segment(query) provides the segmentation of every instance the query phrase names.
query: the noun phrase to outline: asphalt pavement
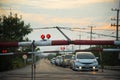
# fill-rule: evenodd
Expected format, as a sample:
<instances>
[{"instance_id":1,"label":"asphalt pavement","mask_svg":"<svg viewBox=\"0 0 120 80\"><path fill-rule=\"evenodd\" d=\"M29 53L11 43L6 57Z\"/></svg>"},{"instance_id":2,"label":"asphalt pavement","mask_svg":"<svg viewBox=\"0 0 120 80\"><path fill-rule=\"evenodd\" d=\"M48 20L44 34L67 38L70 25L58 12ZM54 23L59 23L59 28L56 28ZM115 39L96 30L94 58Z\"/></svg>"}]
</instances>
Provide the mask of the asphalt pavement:
<instances>
[{"instance_id":1,"label":"asphalt pavement","mask_svg":"<svg viewBox=\"0 0 120 80\"><path fill-rule=\"evenodd\" d=\"M35 79L33 80L120 80L120 74L119 74L120 72L118 71L108 70L104 70L104 72L101 72L101 70L97 71L99 72L89 71L74 71L69 68L64 68L59 66L53 65L46 59L43 59L39 61L36 64L35 75ZM0 80L32 80L31 77L31 65L27 66L23 68L10 71L2 72L0 72Z\"/></svg>"}]
</instances>

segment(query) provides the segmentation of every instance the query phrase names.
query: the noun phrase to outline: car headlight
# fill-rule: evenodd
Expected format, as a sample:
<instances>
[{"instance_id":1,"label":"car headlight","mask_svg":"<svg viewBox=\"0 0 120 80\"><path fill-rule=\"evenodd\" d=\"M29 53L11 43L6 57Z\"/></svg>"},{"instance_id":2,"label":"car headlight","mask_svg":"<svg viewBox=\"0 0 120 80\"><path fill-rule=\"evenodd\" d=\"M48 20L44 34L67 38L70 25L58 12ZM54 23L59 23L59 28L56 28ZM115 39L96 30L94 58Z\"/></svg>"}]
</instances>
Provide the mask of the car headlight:
<instances>
[{"instance_id":1,"label":"car headlight","mask_svg":"<svg viewBox=\"0 0 120 80\"><path fill-rule=\"evenodd\" d=\"M95 68L97 67L93 66L93 70L97 69Z\"/></svg>"},{"instance_id":2,"label":"car headlight","mask_svg":"<svg viewBox=\"0 0 120 80\"><path fill-rule=\"evenodd\" d=\"M79 69L81 70L82 68L80 65Z\"/></svg>"}]
</instances>

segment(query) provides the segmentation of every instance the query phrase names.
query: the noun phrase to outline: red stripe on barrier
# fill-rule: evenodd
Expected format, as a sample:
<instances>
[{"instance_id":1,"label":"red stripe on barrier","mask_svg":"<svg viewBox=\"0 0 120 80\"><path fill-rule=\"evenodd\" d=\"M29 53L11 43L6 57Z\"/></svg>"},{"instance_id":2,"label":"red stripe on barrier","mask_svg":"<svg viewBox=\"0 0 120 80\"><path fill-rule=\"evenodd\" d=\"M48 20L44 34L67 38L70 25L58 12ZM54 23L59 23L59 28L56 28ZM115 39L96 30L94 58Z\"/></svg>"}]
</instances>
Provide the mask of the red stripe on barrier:
<instances>
[{"instance_id":1,"label":"red stripe on barrier","mask_svg":"<svg viewBox=\"0 0 120 80\"><path fill-rule=\"evenodd\" d=\"M114 45L114 41L112 40L74 40L72 43L76 45Z\"/></svg>"},{"instance_id":2,"label":"red stripe on barrier","mask_svg":"<svg viewBox=\"0 0 120 80\"><path fill-rule=\"evenodd\" d=\"M18 42L0 42L0 47L18 47Z\"/></svg>"},{"instance_id":3,"label":"red stripe on barrier","mask_svg":"<svg viewBox=\"0 0 120 80\"><path fill-rule=\"evenodd\" d=\"M51 45L69 45L69 42L65 40L53 40L51 43Z\"/></svg>"},{"instance_id":4,"label":"red stripe on barrier","mask_svg":"<svg viewBox=\"0 0 120 80\"><path fill-rule=\"evenodd\" d=\"M37 43L36 42L36 46L45 46L58 45L67 45L71 44L78 45L117 45L115 44L120 45L120 42L116 42L116 44L114 40L74 40L70 41L64 40L53 40L51 41L45 41L47 42L42 41L41 44ZM17 47L22 45L17 45L20 43L18 42L0 42L0 47ZM22 43L21 41L23 47L24 46L31 46L31 43L33 42L24 42ZM42 43L43 43L43 44L42 45Z\"/></svg>"}]
</instances>

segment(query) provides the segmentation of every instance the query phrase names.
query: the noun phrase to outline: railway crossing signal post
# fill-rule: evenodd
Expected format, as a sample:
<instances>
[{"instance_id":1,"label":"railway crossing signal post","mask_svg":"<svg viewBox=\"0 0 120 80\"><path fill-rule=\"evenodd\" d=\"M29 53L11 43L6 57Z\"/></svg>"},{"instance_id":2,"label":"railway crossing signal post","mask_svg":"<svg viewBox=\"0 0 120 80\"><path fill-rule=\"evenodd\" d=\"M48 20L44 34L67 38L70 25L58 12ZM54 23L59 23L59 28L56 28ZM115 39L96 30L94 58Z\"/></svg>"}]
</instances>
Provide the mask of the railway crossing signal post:
<instances>
[{"instance_id":1,"label":"railway crossing signal post","mask_svg":"<svg viewBox=\"0 0 120 80\"><path fill-rule=\"evenodd\" d=\"M35 71L36 67L35 60L35 53L34 55L35 48L35 44L34 46L35 41L34 39L31 45L32 49L32 62L31 71L32 69L31 74L31 80L35 80Z\"/></svg>"}]
</instances>

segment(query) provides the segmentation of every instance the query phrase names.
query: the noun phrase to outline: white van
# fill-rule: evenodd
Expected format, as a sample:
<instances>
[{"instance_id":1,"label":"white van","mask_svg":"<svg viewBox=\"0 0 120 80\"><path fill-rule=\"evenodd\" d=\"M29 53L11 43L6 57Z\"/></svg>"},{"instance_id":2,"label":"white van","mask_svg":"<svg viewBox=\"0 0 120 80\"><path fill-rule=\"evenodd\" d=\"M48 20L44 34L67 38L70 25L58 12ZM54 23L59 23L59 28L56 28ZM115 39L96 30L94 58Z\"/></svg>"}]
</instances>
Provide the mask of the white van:
<instances>
[{"instance_id":1,"label":"white van","mask_svg":"<svg viewBox=\"0 0 120 80\"><path fill-rule=\"evenodd\" d=\"M76 52L75 57L74 55L74 59L71 64L71 68L74 70L89 70L98 71L98 62L96 58L92 52Z\"/></svg>"}]
</instances>

